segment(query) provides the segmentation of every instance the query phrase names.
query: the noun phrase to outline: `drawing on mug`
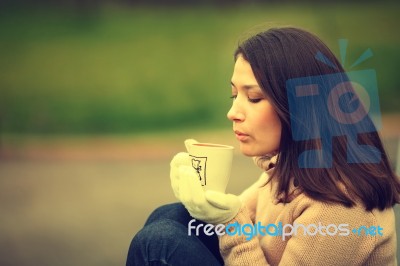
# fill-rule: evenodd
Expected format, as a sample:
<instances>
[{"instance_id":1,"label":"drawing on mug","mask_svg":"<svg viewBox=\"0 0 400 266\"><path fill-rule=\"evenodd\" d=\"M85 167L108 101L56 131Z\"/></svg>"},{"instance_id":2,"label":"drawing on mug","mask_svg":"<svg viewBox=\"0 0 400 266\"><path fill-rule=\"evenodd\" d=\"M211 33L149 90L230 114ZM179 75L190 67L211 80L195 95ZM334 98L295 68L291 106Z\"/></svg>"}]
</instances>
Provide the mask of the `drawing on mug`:
<instances>
[{"instance_id":1,"label":"drawing on mug","mask_svg":"<svg viewBox=\"0 0 400 266\"><path fill-rule=\"evenodd\" d=\"M205 186L206 184L206 167L207 157L198 157L192 156L192 167L195 169L200 181L202 186Z\"/></svg>"}]
</instances>

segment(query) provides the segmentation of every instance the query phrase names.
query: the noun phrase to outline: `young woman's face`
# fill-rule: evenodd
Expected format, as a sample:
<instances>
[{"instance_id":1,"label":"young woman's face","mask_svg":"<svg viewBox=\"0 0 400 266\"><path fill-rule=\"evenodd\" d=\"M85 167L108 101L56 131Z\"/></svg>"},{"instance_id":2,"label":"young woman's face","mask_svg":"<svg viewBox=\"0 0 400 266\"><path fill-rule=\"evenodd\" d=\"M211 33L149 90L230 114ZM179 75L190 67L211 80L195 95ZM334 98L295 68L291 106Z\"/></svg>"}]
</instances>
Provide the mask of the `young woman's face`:
<instances>
[{"instance_id":1,"label":"young woman's face","mask_svg":"<svg viewBox=\"0 0 400 266\"><path fill-rule=\"evenodd\" d=\"M273 153L278 151L281 135L281 123L275 110L263 93L255 77L250 65L243 57L239 55L235 63L233 75L231 80L233 104L227 115L228 119L233 120L233 129L237 138L240 143L240 149L243 154L249 156L260 156Z\"/></svg>"}]
</instances>

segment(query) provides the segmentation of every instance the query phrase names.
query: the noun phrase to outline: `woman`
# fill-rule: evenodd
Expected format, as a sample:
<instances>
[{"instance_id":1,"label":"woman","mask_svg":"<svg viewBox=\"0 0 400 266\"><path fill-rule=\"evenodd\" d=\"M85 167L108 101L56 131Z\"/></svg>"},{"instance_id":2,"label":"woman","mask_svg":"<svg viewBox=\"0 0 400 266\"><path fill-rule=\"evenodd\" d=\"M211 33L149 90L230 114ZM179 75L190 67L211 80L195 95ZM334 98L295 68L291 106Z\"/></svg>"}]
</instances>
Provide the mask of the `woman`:
<instances>
[{"instance_id":1,"label":"woman","mask_svg":"<svg viewBox=\"0 0 400 266\"><path fill-rule=\"evenodd\" d=\"M133 239L128 256L127 265L392 265L396 265L396 237L393 205L400 202L400 184L390 166L378 134L368 116L351 117L340 109L340 104L330 104L318 97L309 97L307 104L294 107L289 88L294 80L305 78L329 87L338 84L345 84L342 89L323 97L344 100L351 113L351 105L354 93L341 65L329 49L313 34L297 28L278 28L259 33L240 44L235 53L235 65L231 81L233 103L228 115L243 154L254 157L257 164L265 171L258 181L238 196L211 191L204 192L191 167L186 153L177 154L171 162L171 182L175 195L182 203L163 206L155 211L149 218L145 226ZM259 225L258 229L263 228L256 236L248 231L227 231L223 234L206 234L203 229L189 235L190 228L198 228L201 223L232 225ZM315 96L324 91L303 85L298 89L294 87L297 96ZM316 60L316 53L324 54L326 60ZM190 222L195 217L195 224Z\"/></svg>"}]
</instances>

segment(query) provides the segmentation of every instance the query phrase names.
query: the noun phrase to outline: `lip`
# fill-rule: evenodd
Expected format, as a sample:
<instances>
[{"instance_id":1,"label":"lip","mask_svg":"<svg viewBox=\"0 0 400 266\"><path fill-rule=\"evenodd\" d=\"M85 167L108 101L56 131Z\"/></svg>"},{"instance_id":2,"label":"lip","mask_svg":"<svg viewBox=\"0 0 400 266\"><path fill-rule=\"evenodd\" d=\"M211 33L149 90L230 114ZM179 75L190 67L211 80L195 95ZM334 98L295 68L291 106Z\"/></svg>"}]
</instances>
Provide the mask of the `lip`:
<instances>
[{"instance_id":1,"label":"lip","mask_svg":"<svg viewBox=\"0 0 400 266\"><path fill-rule=\"evenodd\" d=\"M249 135L244 133L237 130L234 131L236 138L240 141L244 141L249 138Z\"/></svg>"}]
</instances>

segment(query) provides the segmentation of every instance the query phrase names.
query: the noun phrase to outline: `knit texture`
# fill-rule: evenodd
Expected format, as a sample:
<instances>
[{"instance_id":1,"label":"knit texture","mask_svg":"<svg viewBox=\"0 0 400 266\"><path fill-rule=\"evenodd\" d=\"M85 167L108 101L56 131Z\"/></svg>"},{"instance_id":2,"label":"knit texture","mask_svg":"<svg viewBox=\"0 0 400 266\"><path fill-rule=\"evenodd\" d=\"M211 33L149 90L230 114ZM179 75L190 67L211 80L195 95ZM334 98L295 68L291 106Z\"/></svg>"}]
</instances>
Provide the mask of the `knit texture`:
<instances>
[{"instance_id":1,"label":"knit texture","mask_svg":"<svg viewBox=\"0 0 400 266\"><path fill-rule=\"evenodd\" d=\"M255 224L259 222L264 226L268 224L299 224L307 226L311 224L326 226L332 224L337 226L348 223L349 235L345 236L339 235L340 231L333 235L322 235L318 233L314 235L304 235L301 228L296 235L288 236L283 241L282 236L258 235L246 241L246 235L226 235L220 236L220 250L226 265L255 265L259 266L266 265L389 265L397 265L396 256L396 242L395 219L393 208L389 208L382 211L376 209L368 211L359 203L351 209L339 204L329 204L314 200L304 194L291 183L289 202L283 203L280 197L276 197L277 182L272 181L265 185L273 169L270 169L261 176L259 180L240 195L243 205L236 217L224 225L237 222L242 225L247 224ZM369 227L374 226L383 228L381 237L377 232L375 236L370 234L366 235L365 230L360 231L360 235L353 233L352 230L361 226ZM333 234L336 229L331 226L328 231ZM311 228L309 232L315 232L315 228Z\"/></svg>"}]
</instances>

